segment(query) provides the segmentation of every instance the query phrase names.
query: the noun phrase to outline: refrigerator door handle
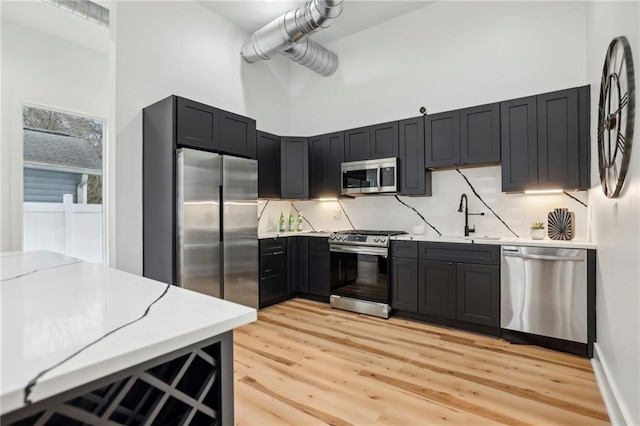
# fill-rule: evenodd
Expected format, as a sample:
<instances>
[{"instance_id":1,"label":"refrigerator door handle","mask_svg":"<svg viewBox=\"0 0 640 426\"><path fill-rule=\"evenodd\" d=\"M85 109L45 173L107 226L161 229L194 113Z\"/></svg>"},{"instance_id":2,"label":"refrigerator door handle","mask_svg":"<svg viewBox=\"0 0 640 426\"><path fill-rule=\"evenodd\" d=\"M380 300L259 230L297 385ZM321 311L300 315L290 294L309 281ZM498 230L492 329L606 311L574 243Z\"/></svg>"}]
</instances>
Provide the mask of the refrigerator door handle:
<instances>
[{"instance_id":1,"label":"refrigerator door handle","mask_svg":"<svg viewBox=\"0 0 640 426\"><path fill-rule=\"evenodd\" d=\"M184 259L184 182L184 154L183 149L177 149L177 177L176 175L177 182L176 190L177 210L176 218L177 220L176 243L176 266L177 274L176 278L178 286L183 287L183 279L182 281L184 267L183 263Z\"/></svg>"}]
</instances>

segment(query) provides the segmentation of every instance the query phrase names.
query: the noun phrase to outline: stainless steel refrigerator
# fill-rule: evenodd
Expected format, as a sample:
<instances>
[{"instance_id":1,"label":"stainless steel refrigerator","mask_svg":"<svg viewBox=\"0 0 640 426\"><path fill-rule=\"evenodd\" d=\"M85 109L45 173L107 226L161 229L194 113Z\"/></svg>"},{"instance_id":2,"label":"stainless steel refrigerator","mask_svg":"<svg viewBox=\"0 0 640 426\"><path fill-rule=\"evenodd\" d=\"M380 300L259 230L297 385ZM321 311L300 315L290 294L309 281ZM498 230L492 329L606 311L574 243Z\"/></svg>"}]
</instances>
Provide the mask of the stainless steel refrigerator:
<instances>
[{"instance_id":1,"label":"stainless steel refrigerator","mask_svg":"<svg viewBox=\"0 0 640 426\"><path fill-rule=\"evenodd\" d=\"M184 148L177 151L177 274L179 286L248 306L258 308L259 301L257 215L257 161Z\"/></svg>"}]
</instances>

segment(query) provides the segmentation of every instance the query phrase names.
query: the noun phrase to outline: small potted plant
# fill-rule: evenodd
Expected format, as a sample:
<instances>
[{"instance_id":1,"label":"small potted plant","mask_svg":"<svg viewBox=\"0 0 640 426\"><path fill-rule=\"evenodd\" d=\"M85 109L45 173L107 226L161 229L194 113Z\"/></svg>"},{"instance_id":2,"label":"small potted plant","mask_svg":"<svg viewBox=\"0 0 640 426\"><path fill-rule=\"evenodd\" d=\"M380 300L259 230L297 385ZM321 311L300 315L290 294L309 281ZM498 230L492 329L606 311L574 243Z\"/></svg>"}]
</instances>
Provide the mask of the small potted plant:
<instances>
[{"instance_id":1,"label":"small potted plant","mask_svg":"<svg viewBox=\"0 0 640 426\"><path fill-rule=\"evenodd\" d=\"M543 222L532 222L531 227L530 234L532 239L537 240L542 240L545 236L545 227Z\"/></svg>"}]
</instances>

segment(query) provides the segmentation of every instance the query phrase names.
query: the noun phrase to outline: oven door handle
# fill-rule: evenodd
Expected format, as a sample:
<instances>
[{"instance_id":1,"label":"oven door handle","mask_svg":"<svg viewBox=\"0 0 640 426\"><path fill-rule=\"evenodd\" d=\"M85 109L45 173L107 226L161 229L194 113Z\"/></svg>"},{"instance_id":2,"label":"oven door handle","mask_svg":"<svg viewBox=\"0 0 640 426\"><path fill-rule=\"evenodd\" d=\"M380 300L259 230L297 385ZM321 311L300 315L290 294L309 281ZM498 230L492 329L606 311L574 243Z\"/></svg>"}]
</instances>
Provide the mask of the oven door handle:
<instances>
[{"instance_id":1,"label":"oven door handle","mask_svg":"<svg viewBox=\"0 0 640 426\"><path fill-rule=\"evenodd\" d=\"M388 249L386 248L375 247L357 246L348 246L334 245L330 245L330 252L347 253L361 254L368 255L381 256L386 258L388 255Z\"/></svg>"}]
</instances>

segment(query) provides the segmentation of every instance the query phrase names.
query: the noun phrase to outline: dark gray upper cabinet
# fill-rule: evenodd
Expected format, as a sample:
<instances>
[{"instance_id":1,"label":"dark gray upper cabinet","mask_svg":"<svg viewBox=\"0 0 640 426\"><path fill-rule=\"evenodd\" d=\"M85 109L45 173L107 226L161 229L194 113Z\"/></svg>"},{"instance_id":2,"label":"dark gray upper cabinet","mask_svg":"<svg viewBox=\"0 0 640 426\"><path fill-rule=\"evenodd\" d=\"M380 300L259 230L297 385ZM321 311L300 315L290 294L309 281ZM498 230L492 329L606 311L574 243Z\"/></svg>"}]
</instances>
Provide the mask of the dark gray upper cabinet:
<instances>
[{"instance_id":1,"label":"dark gray upper cabinet","mask_svg":"<svg viewBox=\"0 0 640 426\"><path fill-rule=\"evenodd\" d=\"M550 93L537 96L537 112L538 158L538 188L543 189L555 188L574 189L579 187L579 133L578 110L578 91L574 89Z\"/></svg>"},{"instance_id":2,"label":"dark gray upper cabinet","mask_svg":"<svg viewBox=\"0 0 640 426\"><path fill-rule=\"evenodd\" d=\"M491 104L425 116L425 167L430 168L441 168L496 163L500 163L500 108L499 103Z\"/></svg>"},{"instance_id":3,"label":"dark gray upper cabinet","mask_svg":"<svg viewBox=\"0 0 640 426\"><path fill-rule=\"evenodd\" d=\"M299 199L308 198L309 192L309 175L308 138L296 137L281 137L281 199Z\"/></svg>"},{"instance_id":4,"label":"dark gray upper cabinet","mask_svg":"<svg viewBox=\"0 0 640 426\"><path fill-rule=\"evenodd\" d=\"M258 198L280 198L280 170L281 166L280 149L280 137L275 135L260 131L257 131L257 148L258 170Z\"/></svg>"},{"instance_id":5,"label":"dark gray upper cabinet","mask_svg":"<svg viewBox=\"0 0 640 426\"><path fill-rule=\"evenodd\" d=\"M425 162L424 151L425 147L424 136L424 121L422 116L399 121L399 133L398 150L399 164L398 168L400 188L399 193L402 195L426 195L430 196L432 194L431 177L431 172L425 169Z\"/></svg>"},{"instance_id":6,"label":"dark gray upper cabinet","mask_svg":"<svg viewBox=\"0 0 640 426\"><path fill-rule=\"evenodd\" d=\"M371 140L370 157L372 159L389 158L398 156L398 121L390 122L371 126L370 135Z\"/></svg>"},{"instance_id":7,"label":"dark gray upper cabinet","mask_svg":"<svg viewBox=\"0 0 640 426\"><path fill-rule=\"evenodd\" d=\"M505 102L501 102L502 175L502 192L523 191L529 189L588 189L590 185L589 166L590 150L589 143L589 85Z\"/></svg>"},{"instance_id":8,"label":"dark gray upper cabinet","mask_svg":"<svg viewBox=\"0 0 640 426\"><path fill-rule=\"evenodd\" d=\"M177 143L182 146L207 150L219 150L220 146L220 134L219 130L220 116L221 111L216 108L176 96L177 100Z\"/></svg>"},{"instance_id":9,"label":"dark gray upper cabinet","mask_svg":"<svg viewBox=\"0 0 640 426\"><path fill-rule=\"evenodd\" d=\"M537 172L538 168L537 157L537 127L536 96L501 102L501 136L502 158L502 192L517 191L522 191L532 186L537 188Z\"/></svg>"},{"instance_id":10,"label":"dark gray upper cabinet","mask_svg":"<svg viewBox=\"0 0 640 426\"><path fill-rule=\"evenodd\" d=\"M451 111L425 116L425 165L427 168L448 167L460 164L460 139L459 135L460 125L460 118L459 111Z\"/></svg>"},{"instance_id":11,"label":"dark gray upper cabinet","mask_svg":"<svg viewBox=\"0 0 640 426\"><path fill-rule=\"evenodd\" d=\"M256 159L256 121L252 119L226 111L219 110L219 144L218 149L224 153Z\"/></svg>"},{"instance_id":12,"label":"dark gray upper cabinet","mask_svg":"<svg viewBox=\"0 0 640 426\"><path fill-rule=\"evenodd\" d=\"M482 325L494 327L500 327L500 316L500 270L498 266L494 266L459 263L456 268L457 306L456 318L461 321Z\"/></svg>"},{"instance_id":13,"label":"dark gray upper cabinet","mask_svg":"<svg viewBox=\"0 0 640 426\"><path fill-rule=\"evenodd\" d=\"M368 126L344 131L344 161L354 161L367 160L371 158L370 154L371 144L371 128Z\"/></svg>"},{"instance_id":14,"label":"dark gray upper cabinet","mask_svg":"<svg viewBox=\"0 0 640 426\"><path fill-rule=\"evenodd\" d=\"M309 195L311 198L328 197L336 197L340 196L341 190L341 172L340 168L341 164L344 160L344 135L343 131L309 138L309 168L310 182Z\"/></svg>"},{"instance_id":15,"label":"dark gray upper cabinet","mask_svg":"<svg viewBox=\"0 0 640 426\"><path fill-rule=\"evenodd\" d=\"M465 165L495 163L499 163L501 158L500 147L500 103L494 103L460 110L460 164Z\"/></svg>"}]
</instances>

